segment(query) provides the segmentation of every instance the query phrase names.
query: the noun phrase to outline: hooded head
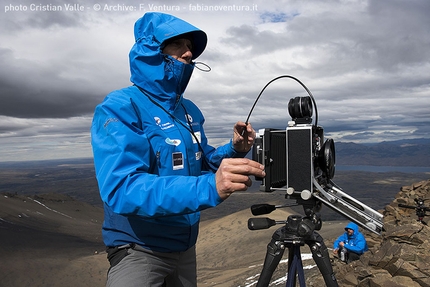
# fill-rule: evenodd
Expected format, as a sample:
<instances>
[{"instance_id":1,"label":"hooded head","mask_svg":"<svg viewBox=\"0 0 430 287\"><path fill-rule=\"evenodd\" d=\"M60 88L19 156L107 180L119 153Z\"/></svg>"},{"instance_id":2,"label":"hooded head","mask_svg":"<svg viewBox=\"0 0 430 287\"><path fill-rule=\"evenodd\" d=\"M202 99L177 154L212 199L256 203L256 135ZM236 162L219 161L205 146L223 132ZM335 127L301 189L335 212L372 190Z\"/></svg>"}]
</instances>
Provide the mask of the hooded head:
<instances>
[{"instance_id":1,"label":"hooded head","mask_svg":"<svg viewBox=\"0 0 430 287\"><path fill-rule=\"evenodd\" d=\"M358 225L352 222L348 223L345 227L345 231L347 232L347 229L352 229L354 232L352 236L353 237L357 235L359 230L359 229Z\"/></svg>"},{"instance_id":2,"label":"hooded head","mask_svg":"<svg viewBox=\"0 0 430 287\"><path fill-rule=\"evenodd\" d=\"M156 97L161 97L163 101L171 99L175 99L184 92L192 73L194 67L194 63L186 64L180 62L169 56L162 53L165 44L174 38L186 38L191 40L192 44L192 60L196 59L205 49L207 42L207 36L204 32L192 25L174 16L166 14L153 12L149 12L137 21L134 28L135 43L130 52L130 59L131 81L136 85L142 88L150 94Z\"/></svg>"}]
</instances>

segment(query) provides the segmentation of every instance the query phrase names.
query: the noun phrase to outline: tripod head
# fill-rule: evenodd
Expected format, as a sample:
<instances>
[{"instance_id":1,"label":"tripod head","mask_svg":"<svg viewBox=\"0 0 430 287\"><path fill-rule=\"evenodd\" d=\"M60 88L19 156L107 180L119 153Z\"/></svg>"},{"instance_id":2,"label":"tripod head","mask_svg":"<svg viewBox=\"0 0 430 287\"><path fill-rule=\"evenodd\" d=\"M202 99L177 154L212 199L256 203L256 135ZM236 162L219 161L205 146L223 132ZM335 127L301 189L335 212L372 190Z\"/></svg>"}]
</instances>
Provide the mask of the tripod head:
<instances>
[{"instance_id":1,"label":"tripod head","mask_svg":"<svg viewBox=\"0 0 430 287\"><path fill-rule=\"evenodd\" d=\"M398 204L398 206L403 208L414 209L416 210L416 214L418 218L417 221L422 222L420 223L426 224L423 220L425 216L429 216L425 213L428 211L430 211L430 208L425 206L424 203L425 200L421 198L415 198L414 200L416 205L414 206L407 205L403 204Z\"/></svg>"},{"instance_id":2,"label":"tripod head","mask_svg":"<svg viewBox=\"0 0 430 287\"><path fill-rule=\"evenodd\" d=\"M248 221L248 228L251 230L255 230L266 229L277 224L285 224L286 231L292 235L305 238L310 236L316 230L320 230L322 226L322 222L318 213L313 209L305 209L306 216L302 217L303 216L293 215L288 217L287 220L276 221L272 219L266 217L260 218L250 218ZM281 205L259 204L251 206L251 211L253 215L259 215L266 214L270 213L278 208L288 207L293 206L298 206L297 202L296 204L286 205Z\"/></svg>"}]
</instances>

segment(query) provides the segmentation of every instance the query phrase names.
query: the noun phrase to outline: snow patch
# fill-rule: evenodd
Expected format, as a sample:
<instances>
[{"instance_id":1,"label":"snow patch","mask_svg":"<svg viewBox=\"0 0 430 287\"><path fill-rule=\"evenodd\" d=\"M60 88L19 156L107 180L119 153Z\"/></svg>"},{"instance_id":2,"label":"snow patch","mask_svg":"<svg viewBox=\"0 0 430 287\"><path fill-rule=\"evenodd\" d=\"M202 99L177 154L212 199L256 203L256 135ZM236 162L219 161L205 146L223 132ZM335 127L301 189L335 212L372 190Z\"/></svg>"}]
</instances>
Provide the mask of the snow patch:
<instances>
[{"instance_id":1,"label":"snow patch","mask_svg":"<svg viewBox=\"0 0 430 287\"><path fill-rule=\"evenodd\" d=\"M66 217L72 219L72 217L70 216L55 210L50 208L44 204L36 200L29 197L27 198L29 199L40 205L44 207L48 210L54 212L58 214Z\"/></svg>"}]
</instances>

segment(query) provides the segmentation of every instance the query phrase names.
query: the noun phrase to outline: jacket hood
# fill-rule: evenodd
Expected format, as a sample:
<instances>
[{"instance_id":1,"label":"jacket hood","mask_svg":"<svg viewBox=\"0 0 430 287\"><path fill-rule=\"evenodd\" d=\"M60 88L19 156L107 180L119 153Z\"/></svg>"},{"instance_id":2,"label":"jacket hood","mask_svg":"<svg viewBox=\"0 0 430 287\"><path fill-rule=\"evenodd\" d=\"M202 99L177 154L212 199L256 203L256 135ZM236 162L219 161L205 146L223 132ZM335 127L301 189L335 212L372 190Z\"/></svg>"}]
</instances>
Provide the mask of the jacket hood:
<instances>
[{"instance_id":1,"label":"jacket hood","mask_svg":"<svg viewBox=\"0 0 430 287\"><path fill-rule=\"evenodd\" d=\"M345 227L345 232L347 228L348 229L352 229L354 232L353 237L357 235L359 231L359 229L358 225L352 222L348 223Z\"/></svg>"},{"instance_id":2,"label":"jacket hood","mask_svg":"<svg viewBox=\"0 0 430 287\"><path fill-rule=\"evenodd\" d=\"M131 75L131 82L143 89L149 94L161 102L170 102L168 106L164 105L167 109L172 109L172 104L176 105L178 101L178 97L184 92L192 74L194 67L194 63L189 64L185 64L161 52L166 40L183 35L191 39L193 43L193 60L199 56L205 49L207 42L207 36L204 32L192 25L174 16L166 14L154 12L147 12L143 17L136 21L134 28L135 43L132 48L129 55Z\"/></svg>"}]
</instances>

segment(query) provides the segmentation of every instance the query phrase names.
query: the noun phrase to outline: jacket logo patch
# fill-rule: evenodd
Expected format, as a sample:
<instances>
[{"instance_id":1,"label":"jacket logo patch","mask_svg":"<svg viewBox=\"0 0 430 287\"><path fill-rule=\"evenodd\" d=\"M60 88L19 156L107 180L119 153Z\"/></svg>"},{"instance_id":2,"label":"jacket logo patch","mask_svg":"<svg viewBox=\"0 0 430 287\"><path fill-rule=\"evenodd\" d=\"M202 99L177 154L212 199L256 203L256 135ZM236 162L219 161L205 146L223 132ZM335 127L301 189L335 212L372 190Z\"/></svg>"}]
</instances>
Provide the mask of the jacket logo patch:
<instances>
[{"instance_id":1,"label":"jacket logo patch","mask_svg":"<svg viewBox=\"0 0 430 287\"><path fill-rule=\"evenodd\" d=\"M183 154L181 152L177 152L172 154L172 160L173 170L177 170L185 168L184 167L184 163Z\"/></svg>"},{"instance_id":2,"label":"jacket logo patch","mask_svg":"<svg viewBox=\"0 0 430 287\"><path fill-rule=\"evenodd\" d=\"M174 127L174 124L170 123L171 122L163 123L162 123L161 119L158 117L154 117L154 120L157 125L163 130L164 130Z\"/></svg>"},{"instance_id":3,"label":"jacket logo patch","mask_svg":"<svg viewBox=\"0 0 430 287\"><path fill-rule=\"evenodd\" d=\"M170 145L179 146L181 144L181 140L177 139L173 139L167 138L166 137L165 142Z\"/></svg>"},{"instance_id":4,"label":"jacket logo patch","mask_svg":"<svg viewBox=\"0 0 430 287\"><path fill-rule=\"evenodd\" d=\"M184 115L186 116L186 118L187 122L192 123L193 121L193 119L191 115L189 114Z\"/></svg>"},{"instance_id":5,"label":"jacket logo patch","mask_svg":"<svg viewBox=\"0 0 430 287\"><path fill-rule=\"evenodd\" d=\"M194 133L194 137L192 134L192 139L194 144L201 143L201 133L202 132L198 131Z\"/></svg>"}]
</instances>

